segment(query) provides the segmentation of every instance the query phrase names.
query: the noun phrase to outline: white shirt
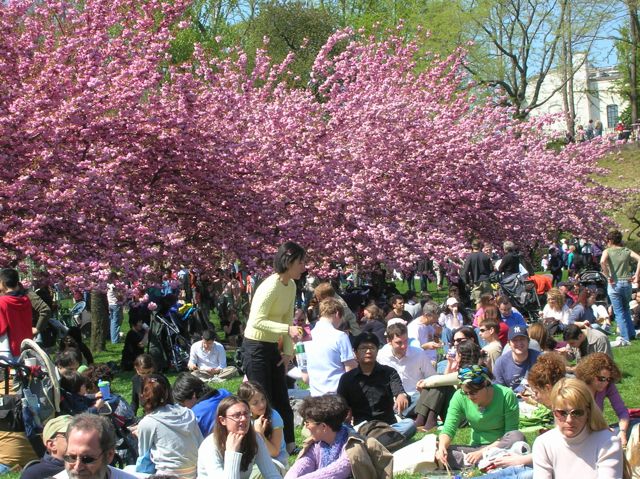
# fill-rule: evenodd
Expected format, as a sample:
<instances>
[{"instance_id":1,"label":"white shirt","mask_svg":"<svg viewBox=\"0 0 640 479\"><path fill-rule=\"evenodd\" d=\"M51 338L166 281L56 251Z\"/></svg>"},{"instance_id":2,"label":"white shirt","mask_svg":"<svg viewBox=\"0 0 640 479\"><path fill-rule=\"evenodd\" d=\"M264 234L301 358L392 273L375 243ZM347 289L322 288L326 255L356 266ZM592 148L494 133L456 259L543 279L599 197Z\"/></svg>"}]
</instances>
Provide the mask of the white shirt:
<instances>
[{"instance_id":1,"label":"white shirt","mask_svg":"<svg viewBox=\"0 0 640 479\"><path fill-rule=\"evenodd\" d=\"M201 340L196 342L191 346L189 359L189 363L198 367L198 369L211 368L225 368L227 364L225 351L223 345L214 341L211 348L208 352L203 349L203 340Z\"/></svg>"},{"instance_id":2,"label":"white shirt","mask_svg":"<svg viewBox=\"0 0 640 479\"><path fill-rule=\"evenodd\" d=\"M560 322L564 325L569 325L569 315L570 311L568 306L564 305L561 311L556 310L551 308L551 307L548 303L544 308L542 314L542 318L552 318Z\"/></svg>"},{"instance_id":3,"label":"white shirt","mask_svg":"<svg viewBox=\"0 0 640 479\"><path fill-rule=\"evenodd\" d=\"M417 319L422 313L422 309L420 305L420 303L410 302L412 303L405 303L404 308L405 311L409 312L412 316L413 319Z\"/></svg>"},{"instance_id":4,"label":"white shirt","mask_svg":"<svg viewBox=\"0 0 640 479\"><path fill-rule=\"evenodd\" d=\"M108 305L118 305L119 303L117 296L117 290L114 284L108 283L107 286L107 295Z\"/></svg>"},{"instance_id":5,"label":"white shirt","mask_svg":"<svg viewBox=\"0 0 640 479\"><path fill-rule=\"evenodd\" d=\"M305 350L307 358L307 372L309 376L309 384L312 397L336 392L339 380L345 371L344 363L355 358L353 350L347 334L334 328L333 325L323 320L319 320L311 332L312 340L305 343Z\"/></svg>"},{"instance_id":6,"label":"white shirt","mask_svg":"<svg viewBox=\"0 0 640 479\"><path fill-rule=\"evenodd\" d=\"M430 324L424 324L420 323L420 318L418 318L407 325L409 339L415 340L420 344L415 346L420 348L425 343L433 341L436 335L435 327ZM438 352L439 351L435 350L424 350L424 353L430 361L436 361Z\"/></svg>"},{"instance_id":7,"label":"white shirt","mask_svg":"<svg viewBox=\"0 0 640 479\"><path fill-rule=\"evenodd\" d=\"M377 361L381 364L389 366L395 369L398 373L402 381L403 387L408 394L412 394L417 391L416 386L419 380L424 379L436 373L430 361L421 348L409 346L405 355L403 358L396 358L393 354L392 346L388 344L379 350Z\"/></svg>"}]
</instances>

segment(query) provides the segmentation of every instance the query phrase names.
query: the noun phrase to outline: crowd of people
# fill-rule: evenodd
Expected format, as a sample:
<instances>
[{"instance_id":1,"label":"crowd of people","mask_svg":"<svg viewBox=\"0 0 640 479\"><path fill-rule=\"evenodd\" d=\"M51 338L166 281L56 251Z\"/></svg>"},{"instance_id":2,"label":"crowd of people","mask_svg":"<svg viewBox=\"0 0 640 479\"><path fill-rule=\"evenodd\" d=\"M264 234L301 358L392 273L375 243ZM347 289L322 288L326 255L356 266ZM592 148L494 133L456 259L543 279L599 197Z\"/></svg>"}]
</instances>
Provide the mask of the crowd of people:
<instances>
[{"instance_id":1,"label":"crowd of people","mask_svg":"<svg viewBox=\"0 0 640 479\"><path fill-rule=\"evenodd\" d=\"M186 295L208 313L215 306L221 321L220 329L205 329L190 349L187 369L172 384L147 349L149 316L134 308L141 298L133 300L120 368L134 371L130 408L121 396L105 393L100 386L114 372L96 363L78 331L70 331L60 342L55 361L62 397L62 414L46 423L41 436L46 451L39 462L24 469L22 477L151 477L306 478L393 477L393 453L410 443L417 431L439 434L435 457L442 466L458 470L477 466L490 477L563 477L576 470L588 478L625 478L623 452L635 422L615 385L623 375L613 358L610 337L614 320L625 345L634 340L633 297L640 275L640 256L623 246L620 232L612 231L597 259L608 284L609 309L597 303L599 294L585 285L562 281L555 268L576 272L576 262L594 263L593 246L570 244L563 259L563 246L550 248L546 257L548 270L539 321L524 316L492 279L493 274L539 276L513 243L505 241L502 258L495 258L475 239L456 279L450 278L445 300L438 304L425 290L434 264L420 264L409 273L412 286L405 295L394 294L380 268L373 273L374 292L352 308L342 295L340 281L305 280L306 251L293 241L282 244L275 255L272 276L249 279L240 271L231 274L217 301L203 295L196 278L188 272L162 283L167 295ZM0 351L17 359L22 339L34 337L44 329L31 294L21 286L16 270L0 270ZM13 441L0 456L0 473L25 463L35 455L23 432L0 432L0 440ZM123 424L114 424L114 412L124 419L138 460L123 471L113 466ZM123 302L115 283L109 283L111 340L119 342ZM238 373L245 377L236 391L213 387ZM609 427L601 412L607 398L619 421ZM301 401L290 401L297 380L308 384ZM469 444L455 442L462 426L470 429ZM240 350L236 365L229 364L225 347ZM304 443L296 443L296 416L303 424ZM417 275L424 290L417 292L413 278ZM532 445L526 442L530 432L537 435Z\"/></svg>"}]
</instances>

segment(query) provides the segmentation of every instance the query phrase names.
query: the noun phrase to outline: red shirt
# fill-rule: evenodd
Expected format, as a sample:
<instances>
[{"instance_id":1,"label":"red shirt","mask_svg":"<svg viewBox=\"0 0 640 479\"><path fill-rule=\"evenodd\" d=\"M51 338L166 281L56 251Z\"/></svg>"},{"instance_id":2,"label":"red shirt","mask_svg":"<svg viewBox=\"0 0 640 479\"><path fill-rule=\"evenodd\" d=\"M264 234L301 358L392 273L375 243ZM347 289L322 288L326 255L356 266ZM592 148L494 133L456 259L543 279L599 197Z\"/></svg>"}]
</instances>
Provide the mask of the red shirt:
<instances>
[{"instance_id":1,"label":"red shirt","mask_svg":"<svg viewBox=\"0 0 640 479\"><path fill-rule=\"evenodd\" d=\"M536 292L539 296L540 295L544 294L552 288L552 277L549 275L531 275L527 278L534 283Z\"/></svg>"},{"instance_id":2,"label":"red shirt","mask_svg":"<svg viewBox=\"0 0 640 479\"><path fill-rule=\"evenodd\" d=\"M0 295L0 335L8 334L8 336L11 353L14 356L19 356L21 344L24 339L32 339L32 306L27 294L15 294Z\"/></svg>"}]
</instances>

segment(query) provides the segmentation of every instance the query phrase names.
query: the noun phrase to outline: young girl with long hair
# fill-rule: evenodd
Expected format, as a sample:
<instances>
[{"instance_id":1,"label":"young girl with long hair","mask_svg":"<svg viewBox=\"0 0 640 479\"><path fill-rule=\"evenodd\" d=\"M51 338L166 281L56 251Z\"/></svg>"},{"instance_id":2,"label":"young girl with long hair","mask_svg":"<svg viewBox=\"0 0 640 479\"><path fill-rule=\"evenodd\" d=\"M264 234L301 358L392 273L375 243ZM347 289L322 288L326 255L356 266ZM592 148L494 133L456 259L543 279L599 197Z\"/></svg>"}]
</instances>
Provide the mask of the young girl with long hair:
<instances>
[{"instance_id":1,"label":"young girl with long hair","mask_svg":"<svg viewBox=\"0 0 640 479\"><path fill-rule=\"evenodd\" d=\"M216 416L216 422L212 434L205 439L198 450L198 478L202 479L223 477L227 479L250 479L255 464L264 479L282 479L280 475L272 461L264 441L255 431L251 423L251 412L248 403L236 396L230 396L223 399L219 404Z\"/></svg>"},{"instance_id":2,"label":"young girl with long hair","mask_svg":"<svg viewBox=\"0 0 640 479\"><path fill-rule=\"evenodd\" d=\"M238 397L248 403L250 407L253 425L255 432L263 439L271 457L281 464L276 464L284 469L287 465L288 457L283 435L283 421L279 413L271 407L264 389L259 384L252 381L248 381L241 384L238 390Z\"/></svg>"}]
</instances>

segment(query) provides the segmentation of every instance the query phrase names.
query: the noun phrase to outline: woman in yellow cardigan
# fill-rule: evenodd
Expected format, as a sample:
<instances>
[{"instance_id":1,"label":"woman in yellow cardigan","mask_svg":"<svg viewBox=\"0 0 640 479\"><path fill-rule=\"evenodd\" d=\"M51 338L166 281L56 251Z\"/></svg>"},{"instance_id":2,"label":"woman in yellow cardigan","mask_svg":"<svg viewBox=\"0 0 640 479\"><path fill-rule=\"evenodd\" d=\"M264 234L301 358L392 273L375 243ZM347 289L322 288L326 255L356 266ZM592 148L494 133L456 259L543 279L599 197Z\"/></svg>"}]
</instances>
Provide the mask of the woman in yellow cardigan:
<instances>
[{"instance_id":1,"label":"woman in yellow cardigan","mask_svg":"<svg viewBox=\"0 0 640 479\"><path fill-rule=\"evenodd\" d=\"M305 250L294 242L289 241L280 246L274 258L274 273L263 281L255 291L244 336L243 347L243 368L248 379L259 383L265 390L273 407L282 417L284 424L284 435L288 450L295 446L293 415L289 402L286 378L286 367L293 358L293 340L297 340L300 335L298 328L292 325L296 292L295 280L299 279L305 269ZM278 341L282 339L282 354L278 348Z\"/></svg>"}]
</instances>

